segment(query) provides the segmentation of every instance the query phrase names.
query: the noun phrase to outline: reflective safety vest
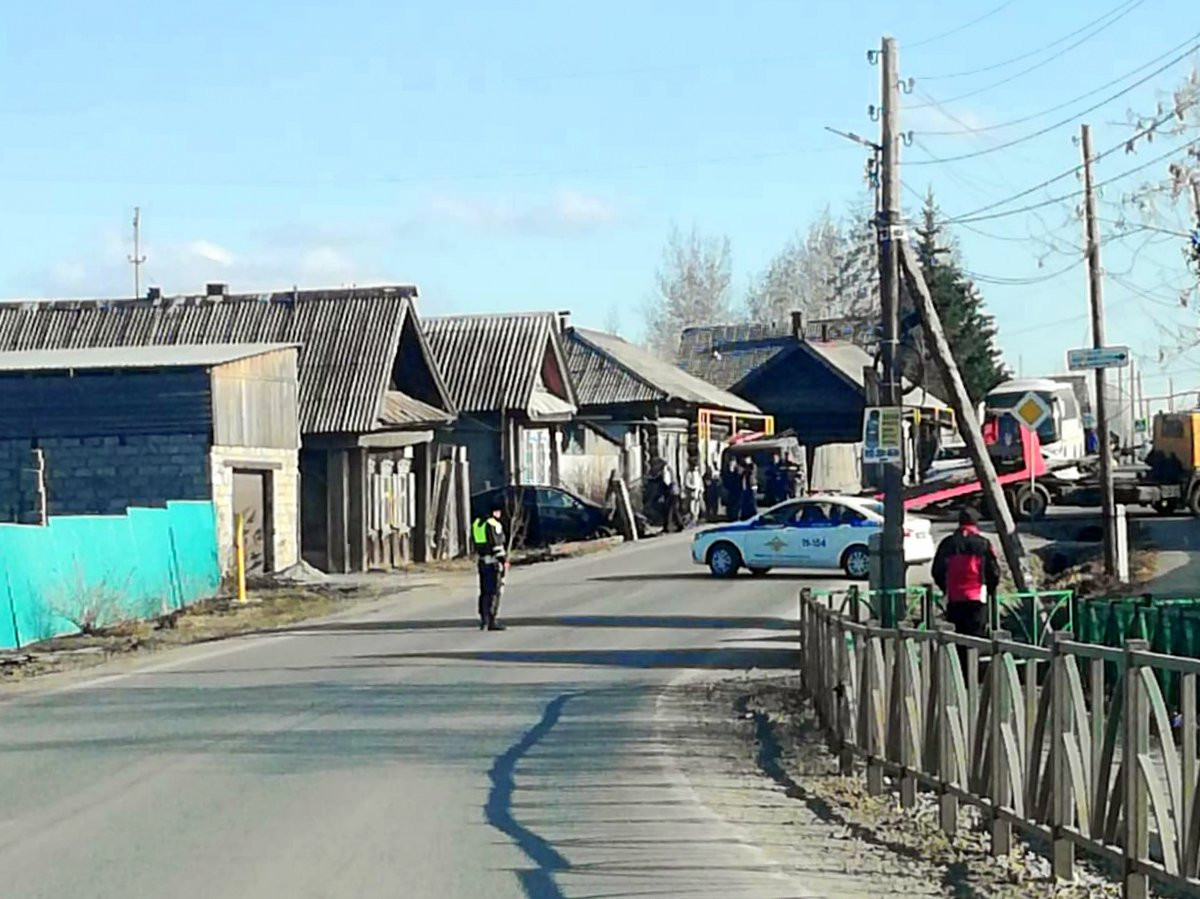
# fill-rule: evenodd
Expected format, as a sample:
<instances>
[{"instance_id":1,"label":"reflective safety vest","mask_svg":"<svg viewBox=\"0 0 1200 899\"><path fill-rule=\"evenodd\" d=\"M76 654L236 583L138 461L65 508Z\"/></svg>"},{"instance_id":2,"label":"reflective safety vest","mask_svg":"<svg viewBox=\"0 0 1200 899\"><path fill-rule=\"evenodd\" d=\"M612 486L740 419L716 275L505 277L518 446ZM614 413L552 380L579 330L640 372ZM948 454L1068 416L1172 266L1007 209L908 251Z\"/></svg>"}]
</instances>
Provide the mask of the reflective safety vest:
<instances>
[{"instance_id":1,"label":"reflective safety vest","mask_svg":"<svg viewBox=\"0 0 1200 899\"><path fill-rule=\"evenodd\" d=\"M484 547L489 543L488 524L488 520L484 518L477 518L472 525L472 535L474 544L478 547Z\"/></svg>"}]
</instances>

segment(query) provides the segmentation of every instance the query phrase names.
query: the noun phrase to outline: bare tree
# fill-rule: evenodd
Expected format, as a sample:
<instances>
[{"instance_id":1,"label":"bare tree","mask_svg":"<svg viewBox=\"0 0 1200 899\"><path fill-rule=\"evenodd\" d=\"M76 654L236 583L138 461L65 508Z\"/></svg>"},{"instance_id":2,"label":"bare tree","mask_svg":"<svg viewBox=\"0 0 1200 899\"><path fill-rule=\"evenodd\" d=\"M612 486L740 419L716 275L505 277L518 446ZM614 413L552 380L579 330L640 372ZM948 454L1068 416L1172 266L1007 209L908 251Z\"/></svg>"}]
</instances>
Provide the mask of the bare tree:
<instances>
[{"instance_id":1,"label":"bare tree","mask_svg":"<svg viewBox=\"0 0 1200 899\"><path fill-rule=\"evenodd\" d=\"M751 285L745 299L745 312L751 321L768 322L784 321L792 311L801 311L814 318L833 318L860 315L872 308L877 291L877 272L874 230L869 213L855 206L843 221L835 221L827 208L812 222L804 236L797 235L779 252Z\"/></svg>"},{"instance_id":2,"label":"bare tree","mask_svg":"<svg viewBox=\"0 0 1200 899\"><path fill-rule=\"evenodd\" d=\"M1186 139L1175 152L1166 153L1160 164L1150 169L1151 179L1120 196L1116 237L1127 237L1146 231L1176 236L1187 268L1162 284L1177 290L1180 307L1185 308L1200 289L1200 131L1200 67L1196 67L1171 95L1158 103L1152 113L1129 113L1129 123L1135 131L1125 148L1127 154L1151 149L1155 141ZM1172 348L1173 353L1187 352L1199 343L1194 325L1189 323L1174 338L1178 345Z\"/></svg>"},{"instance_id":3,"label":"bare tree","mask_svg":"<svg viewBox=\"0 0 1200 899\"><path fill-rule=\"evenodd\" d=\"M622 325L620 309L617 305L613 305L609 309L605 317L603 328L606 333L620 336Z\"/></svg>"},{"instance_id":4,"label":"bare tree","mask_svg":"<svg viewBox=\"0 0 1200 899\"><path fill-rule=\"evenodd\" d=\"M650 349L662 358L673 361L677 358L681 331L690 326L725 322L730 317L731 249L728 237L702 234L694 227L688 234L673 228L664 250L661 264L656 273L656 289L645 308L645 340Z\"/></svg>"}]
</instances>

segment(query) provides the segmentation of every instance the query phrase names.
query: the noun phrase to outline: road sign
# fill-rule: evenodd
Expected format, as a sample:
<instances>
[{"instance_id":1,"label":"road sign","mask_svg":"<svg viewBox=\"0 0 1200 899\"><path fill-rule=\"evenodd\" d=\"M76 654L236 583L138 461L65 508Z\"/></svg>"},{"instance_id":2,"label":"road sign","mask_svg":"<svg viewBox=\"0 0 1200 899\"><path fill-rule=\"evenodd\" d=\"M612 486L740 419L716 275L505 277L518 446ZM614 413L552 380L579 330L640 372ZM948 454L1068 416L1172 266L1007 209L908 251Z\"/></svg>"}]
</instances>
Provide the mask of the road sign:
<instances>
[{"instance_id":1,"label":"road sign","mask_svg":"<svg viewBox=\"0 0 1200 899\"><path fill-rule=\"evenodd\" d=\"M1146 418L1139 418L1135 420L1135 433L1146 433L1148 429L1148 424Z\"/></svg>"},{"instance_id":2,"label":"road sign","mask_svg":"<svg viewBox=\"0 0 1200 899\"><path fill-rule=\"evenodd\" d=\"M1031 430L1035 430L1048 418L1053 414L1046 401L1036 393L1031 391L1024 396L1012 409L1013 415L1023 424Z\"/></svg>"},{"instance_id":3,"label":"road sign","mask_svg":"<svg viewBox=\"0 0 1200 899\"><path fill-rule=\"evenodd\" d=\"M902 454L902 439L901 410L897 407L870 407L865 410L863 432L863 462L868 463L878 463L899 460Z\"/></svg>"},{"instance_id":4,"label":"road sign","mask_svg":"<svg viewBox=\"0 0 1200 899\"><path fill-rule=\"evenodd\" d=\"M1068 367L1072 370L1082 370L1106 368L1119 368L1128 367L1130 360L1130 349L1125 346L1112 346L1110 347L1086 348L1070 350L1067 355Z\"/></svg>"}]
</instances>

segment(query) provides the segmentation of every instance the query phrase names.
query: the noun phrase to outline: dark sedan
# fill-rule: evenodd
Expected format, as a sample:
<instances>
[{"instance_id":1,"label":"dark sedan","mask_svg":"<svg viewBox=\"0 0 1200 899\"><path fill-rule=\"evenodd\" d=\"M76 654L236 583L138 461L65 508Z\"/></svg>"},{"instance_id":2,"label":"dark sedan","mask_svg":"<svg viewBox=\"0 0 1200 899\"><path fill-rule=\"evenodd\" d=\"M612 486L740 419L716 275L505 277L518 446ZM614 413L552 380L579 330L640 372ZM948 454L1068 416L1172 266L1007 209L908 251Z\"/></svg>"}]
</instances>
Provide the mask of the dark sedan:
<instances>
[{"instance_id":1,"label":"dark sedan","mask_svg":"<svg viewBox=\"0 0 1200 899\"><path fill-rule=\"evenodd\" d=\"M496 488L473 495L471 503L473 517L487 515L498 498L505 509L505 528L516 537L515 544L538 545L587 539L608 534L612 530L610 513L603 507L562 488L547 486L512 486L504 488Z\"/></svg>"}]
</instances>

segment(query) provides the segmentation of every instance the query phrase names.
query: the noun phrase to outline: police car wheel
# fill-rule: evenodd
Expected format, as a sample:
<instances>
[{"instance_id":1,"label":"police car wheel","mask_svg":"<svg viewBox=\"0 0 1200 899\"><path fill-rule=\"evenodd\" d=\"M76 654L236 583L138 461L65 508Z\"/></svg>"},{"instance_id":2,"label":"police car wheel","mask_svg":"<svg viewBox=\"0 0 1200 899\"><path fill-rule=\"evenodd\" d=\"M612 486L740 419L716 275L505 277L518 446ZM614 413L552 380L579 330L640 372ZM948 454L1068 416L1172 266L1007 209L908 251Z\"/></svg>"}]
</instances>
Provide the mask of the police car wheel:
<instances>
[{"instance_id":1,"label":"police car wheel","mask_svg":"<svg viewBox=\"0 0 1200 899\"><path fill-rule=\"evenodd\" d=\"M723 542L715 545L709 552L708 561L711 573L715 576L725 578L735 576L741 564L740 553L731 543Z\"/></svg>"},{"instance_id":2,"label":"police car wheel","mask_svg":"<svg viewBox=\"0 0 1200 899\"><path fill-rule=\"evenodd\" d=\"M843 568L848 578L861 580L868 577L870 572L870 558L868 548L860 546L855 546L847 550L843 559Z\"/></svg>"}]
</instances>

